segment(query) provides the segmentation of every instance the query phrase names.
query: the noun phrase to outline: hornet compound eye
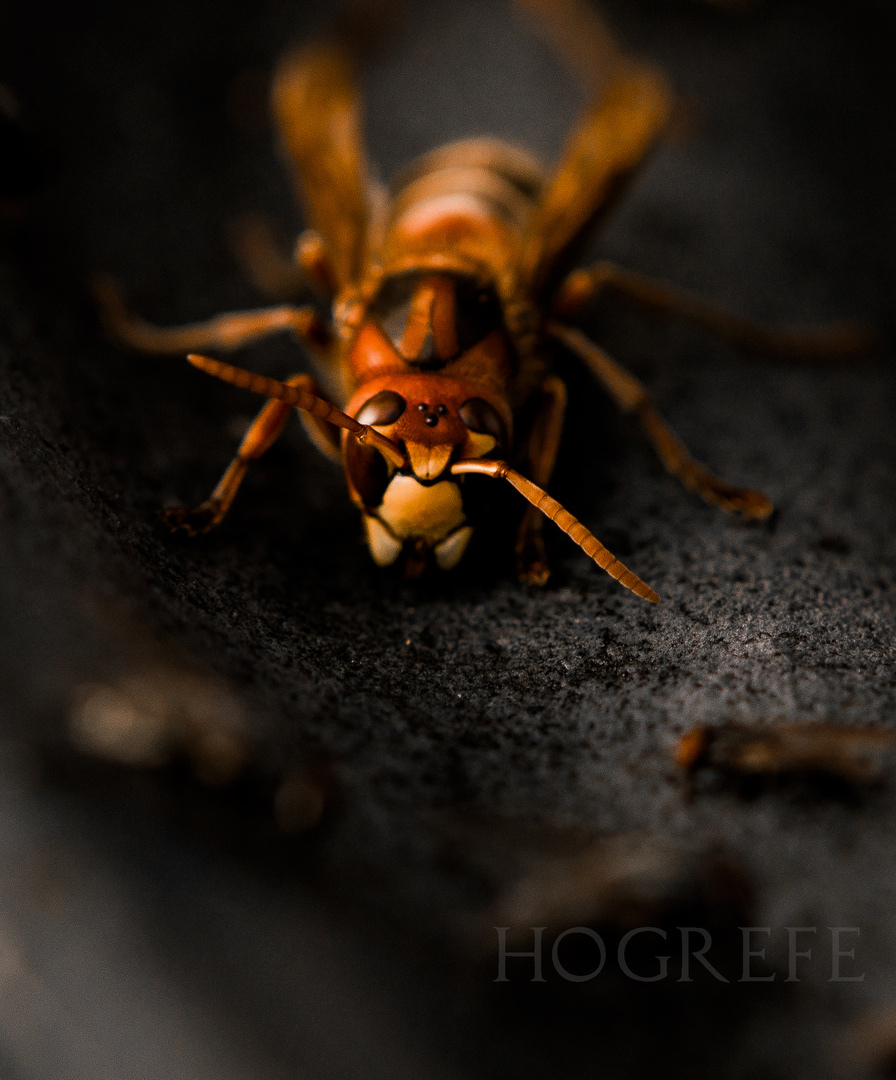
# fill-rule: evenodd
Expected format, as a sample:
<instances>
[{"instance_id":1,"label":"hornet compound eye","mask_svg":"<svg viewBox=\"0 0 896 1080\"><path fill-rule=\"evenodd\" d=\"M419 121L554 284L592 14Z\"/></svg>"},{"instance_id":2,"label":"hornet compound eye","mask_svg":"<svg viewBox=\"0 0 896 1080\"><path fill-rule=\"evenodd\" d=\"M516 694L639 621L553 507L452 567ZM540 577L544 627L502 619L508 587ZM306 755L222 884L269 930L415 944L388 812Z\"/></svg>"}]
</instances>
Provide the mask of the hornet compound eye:
<instances>
[{"instance_id":1,"label":"hornet compound eye","mask_svg":"<svg viewBox=\"0 0 896 1080\"><path fill-rule=\"evenodd\" d=\"M369 426L387 426L396 422L404 412L407 404L404 398L395 391L383 390L364 404L356 417L359 423Z\"/></svg>"}]
</instances>

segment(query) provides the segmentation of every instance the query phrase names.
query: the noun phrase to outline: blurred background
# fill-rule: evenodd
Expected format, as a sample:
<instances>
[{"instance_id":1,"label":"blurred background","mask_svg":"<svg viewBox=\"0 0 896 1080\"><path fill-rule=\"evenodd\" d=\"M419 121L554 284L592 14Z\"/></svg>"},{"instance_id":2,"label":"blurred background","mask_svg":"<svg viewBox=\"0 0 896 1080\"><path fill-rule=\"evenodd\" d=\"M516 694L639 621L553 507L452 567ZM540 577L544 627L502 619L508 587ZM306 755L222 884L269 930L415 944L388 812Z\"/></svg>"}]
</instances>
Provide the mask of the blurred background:
<instances>
[{"instance_id":1,"label":"blurred background","mask_svg":"<svg viewBox=\"0 0 896 1080\"><path fill-rule=\"evenodd\" d=\"M747 358L691 328L601 300L584 322L589 332L651 387L661 411L701 460L728 479L765 490L779 509L769 526L747 528L699 502L663 473L634 423L620 418L569 356L555 357L572 397L553 493L664 596L656 610L619 590L558 533L547 538L555 576L543 591L519 586L501 533L482 537L456 573L412 585L371 565L341 475L292 427L249 477L225 525L198 541L170 537L157 517L161 504L199 502L216 482L257 403L176 360L130 355L104 339L86 283L97 271L115 275L140 313L167 326L265 302L239 269L233 227L245 214L264 214L287 252L301 226L266 111L269 72L287 42L313 38L344 9L333 1L6 2L0 14L0 1075L11 1078L532 1077L806 1077L882 1075L896 1063L896 763L885 758L871 784L788 777L744 783L716 767L687 780L674 759L677 739L695 725L833 724L896 732L893 303L894 299L894 13L888 4L787 0L722 5L686 0L619 0L603 9L626 48L661 65L680 95L680 119L590 253L691 289L750 318L786 325L860 316L882 333L877 355L815 368ZM581 90L522 15L500 0L412 2L385 28L363 79L369 153L386 180L420 152L461 135L501 135L553 159L585 101ZM611 958L593 981L566 982L549 963L555 937L573 925L599 929ZM653 984L633 981L612 960L621 935L643 925L667 930L670 976ZM508 961L509 983L496 983L500 925L511 950L532 949L532 926L545 926L546 982L532 984L532 959ZM679 926L706 928L724 984L699 965L682 983ZM238 362L279 377L305 364L286 338L238 353ZM769 927L753 968L774 981L741 983L742 926ZM796 982L788 982L788 925L819 928ZM833 983L830 926L859 928L842 970L865 980ZM595 966L586 937L558 952L570 972ZM632 963L650 973L653 941Z\"/></svg>"}]
</instances>

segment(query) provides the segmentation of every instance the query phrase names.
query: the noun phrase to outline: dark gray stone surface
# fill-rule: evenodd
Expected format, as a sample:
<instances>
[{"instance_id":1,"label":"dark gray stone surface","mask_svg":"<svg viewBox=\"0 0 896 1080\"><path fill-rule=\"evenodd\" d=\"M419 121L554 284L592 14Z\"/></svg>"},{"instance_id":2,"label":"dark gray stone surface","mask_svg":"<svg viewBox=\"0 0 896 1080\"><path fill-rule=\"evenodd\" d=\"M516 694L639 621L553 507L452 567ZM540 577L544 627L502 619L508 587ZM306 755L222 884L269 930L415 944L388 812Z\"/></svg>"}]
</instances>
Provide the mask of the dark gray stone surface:
<instances>
[{"instance_id":1,"label":"dark gray stone surface","mask_svg":"<svg viewBox=\"0 0 896 1080\"><path fill-rule=\"evenodd\" d=\"M745 790L703 781L689 800L670 756L676 737L693 723L817 721L896 728L894 666L896 391L890 342L875 360L826 369L772 365L740 356L691 329L601 305L587 329L651 385L661 409L699 458L726 477L767 491L780 509L769 527L747 528L698 502L663 473L633 425L621 421L568 357L557 360L573 391L567 435L552 491L663 595L655 609L617 588L557 533L548 543L556 575L543 591L518 586L498 535L484 538L455 575L411 585L371 566L340 476L294 429L252 474L224 527L199 542L170 539L155 516L161 502L202 499L234 449L234 427L256 404L175 361L130 356L104 342L84 288L91 271L113 271L147 317L169 324L259 303L229 251L227 225L247 210L269 213L288 240L299 225L262 108L265 75L285 42L326 23L331 4L205 2L7 4L0 15L0 80L14 90L50 164L25 221L6 222L0 248L0 518L4 802L0 814L0 1071L13 1077L310 1076L863 1076L850 1025L896 996L893 784L850 796L798 782ZM791 323L862 314L889 333L894 293L894 16L881 7L779 0L738 18L695 4L641 0L611 8L624 41L658 60L691 105L691 131L656 155L593 252L684 285L754 318ZM550 156L560 146L581 98L549 53L501 4L448 0L421 9L367 76L369 145L386 175L429 146L466 133L498 133ZM615 972L588 983L497 984L492 919L526 875L564 884L577 874L573 852L594 842L601 867L636 866L622 916L595 906L609 942L630 924L668 927L674 954L678 924L712 928L731 982L633 984ZM77 687L143 666L159 654L228 680L253 733L256 780L211 794L176 769L155 773L99 768L67 751L67 719ZM327 763L340 793L321 829L303 841L276 837L270 806L277 773L311 754ZM739 922L767 928L774 983L740 986ZM860 927L855 983L831 983L830 926ZM818 926L815 955L788 986L786 926ZM241 357L258 370L284 376L298 361L286 340L254 348ZM554 933L595 915L582 904L551 922ZM532 911L551 909L540 884Z\"/></svg>"}]
</instances>

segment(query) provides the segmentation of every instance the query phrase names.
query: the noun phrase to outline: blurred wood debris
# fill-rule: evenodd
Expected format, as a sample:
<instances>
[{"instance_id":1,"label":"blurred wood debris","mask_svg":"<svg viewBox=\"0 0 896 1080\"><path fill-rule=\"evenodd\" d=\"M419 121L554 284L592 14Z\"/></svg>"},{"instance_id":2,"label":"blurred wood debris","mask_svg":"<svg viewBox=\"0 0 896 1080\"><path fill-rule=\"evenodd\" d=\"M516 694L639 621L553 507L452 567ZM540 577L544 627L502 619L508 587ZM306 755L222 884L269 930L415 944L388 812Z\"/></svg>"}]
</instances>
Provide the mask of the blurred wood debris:
<instances>
[{"instance_id":1,"label":"blurred wood debris","mask_svg":"<svg viewBox=\"0 0 896 1080\"><path fill-rule=\"evenodd\" d=\"M248 729L248 719L238 698L220 679L161 660L128 670L111 680L80 684L73 695L68 720L69 737L77 750L119 766L146 769L162 769L185 759L196 779L205 787L223 788L242 778L266 788L271 783L273 821L278 831L292 836L309 832L318 826L336 795L336 783L331 769L314 755L306 754L266 780L267 770L256 760Z\"/></svg>"},{"instance_id":2,"label":"blurred wood debris","mask_svg":"<svg viewBox=\"0 0 896 1080\"><path fill-rule=\"evenodd\" d=\"M597 840L572 855L545 859L506 887L488 913L489 925L509 925L508 941L513 941L516 933L531 936L531 926L538 924L561 929L577 925L601 925L626 930L639 926L666 922L678 911L701 909L746 909L750 891L744 879L722 860L688 851L675 850L655 841L625 836Z\"/></svg>"},{"instance_id":3,"label":"blurred wood debris","mask_svg":"<svg viewBox=\"0 0 896 1080\"><path fill-rule=\"evenodd\" d=\"M69 714L69 733L75 745L87 753L125 765L159 768L181 755L191 760L197 779L211 787L229 783L244 769L249 757L244 715L238 699L225 685L213 678L164 661L125 672L114 680L81 684L76 690Z\"/></svg>"},{"instance_id":4,"label":"blurred wood debris","mask_svg":"<svg viewBox=\"0 0 896 1080\"><path fill-rule=\"evenodd\" d=\"M896 1078L896 1002L873 1008L851 1023L841 1046L841 1057L850 1067L875 1076Z\"/></svg>"},{"instance_id":5,"label":"blurred wood debris","mask_svg":"<svg viewBox=\"0 0 896 1080\"><path fill-rule=\"evenodd\" d=\"M704 767L744 776L769 776L787 774L819 775L855 784L881 782L890 774L896 743L896 732L880 730L850 728L827 724L789 724L771 728L758 728L745 725L729 724L716 727L697 726L683 735L676 746L675 754L678 764L691 775Z\"/></svg>"},{"instance_id":6,"label":"blurred wood debris","mask_svg":"<svg viewBox=\"0 0 896 1080\"><path fill-rule=\"evenodd\" d=\"M330 767L323 761L308 757L288 771L279 784L274 799L274 818L280 831L287 834L301 834L309 832L320 824L326 812L334 802L337 792L335 777Z\"/></svg>"},{"instance_id":7,"label":"blurred wood debris","mask_svg":"<svg viewBox=\"0 0 896 1080\"><path fill-rule=\"evenodd\" d=\"M658 837L627 832L596 837L573 829L528 826L509 822L472 822L453 836L454 858L461 859L481 882L489 901L469 918L460 919L456 927L458 942L474 951L493 950L496 925L507 927L507 944L512 947L532 939L532 926L547 926L547 938L572 926L600 927L617 934L644 925L672 926L683 920L699 925L730 927L749 919L753 904L753 888L745 872L724 852L670 843Z\"/></svg>"}]
</instances>

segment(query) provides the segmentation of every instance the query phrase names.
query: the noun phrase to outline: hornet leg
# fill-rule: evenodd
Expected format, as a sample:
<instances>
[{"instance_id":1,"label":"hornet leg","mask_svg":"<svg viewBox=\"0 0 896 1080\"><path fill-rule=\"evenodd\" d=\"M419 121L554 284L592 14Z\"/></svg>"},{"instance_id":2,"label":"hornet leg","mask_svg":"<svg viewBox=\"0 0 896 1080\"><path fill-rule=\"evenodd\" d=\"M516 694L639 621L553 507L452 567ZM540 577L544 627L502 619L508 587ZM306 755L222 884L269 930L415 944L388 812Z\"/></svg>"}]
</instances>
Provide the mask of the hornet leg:
<instances>
[{"instance_id":1,"label":"hornet leg","mask_svg":"<svg viewBox=\"0 0 896 1080\"><path fill-rule=\"evenodd\" d=\"M548 330L581 358L623 412L636 414L665 468L706 501L731 512L739 512L744 520L766 520L774 507L760 492L734 486L715 476L693 459L684 445L659 415L642 383L622 367L578 330L553 321Z\"/></svg>"},{"instance_id":2,"label":"hornet leg","mask_svg":"<svg viewBox=\"0 0 896 1080\"><path fill-rule=\"evenodd\" d=\"M532 481L542 488L547 486L554 468L562 432L567 396L565 384L556 376L548 376L540 387L542 402L529 435L527 447L528 471ZM524 511L518 532L515 551L520 580L531 584L544 585L550 576L542 538L543 514L529 504Z\"/></svg>"},{"instance_id":3,"label":"hornet leg","mask_svg":"<svg viewBox=\"0 0 896 1080\"><path fill-rule=\"evenodd\" d=\"M177 327L165 328L152 325L129 312L124 304L118 285L104 278L94 282L94 291L100 307L101 316L109 334L116 341L140 351L161 354L173 354L211 349L233 350L272 334L288 330L316 354L324 352L332 339L329 327L312 308L286 305L253 311L227 313L205 321Z\"/></svg>"},{"instance_id":4,"label":"hornet leg","mask_svg":"<svg viewBox=\"0 0 896 1080\"><path fill-rule=\"evenodd\" d=\"M260 458L273 444L280 435L292 409L291 405L271 398L263 407L245 435L235 456L208 499L194 509L172 508L165 511L164 518L173 531L182 530L192 536L207 532L220 523L230 508L251 462ZM334 426L302 413L306 428L316 445L331 457L339 458L339 442ZM312 377L306 374L298 374L287 380L287 384L316 395L318 391Z\"/></svg>"},{"instance_id":5,"label":"hornet leg","mask_svg":"<svg viewBox=\"0 0 896 1080\"><path fill-rule=\"evenodd\" d=\"M763 327L729 312L691 293L664 282L658 281L606 261L571 273L559 288L553 307L553 315L564 320L572 317L603 289L609 288L660 314L685 318L738 348L782 359L797 360L836 360L868 351L874 344L874 334L859 322L844 321L813 327L786 329Z\"/></svg>"}]
</instances>

